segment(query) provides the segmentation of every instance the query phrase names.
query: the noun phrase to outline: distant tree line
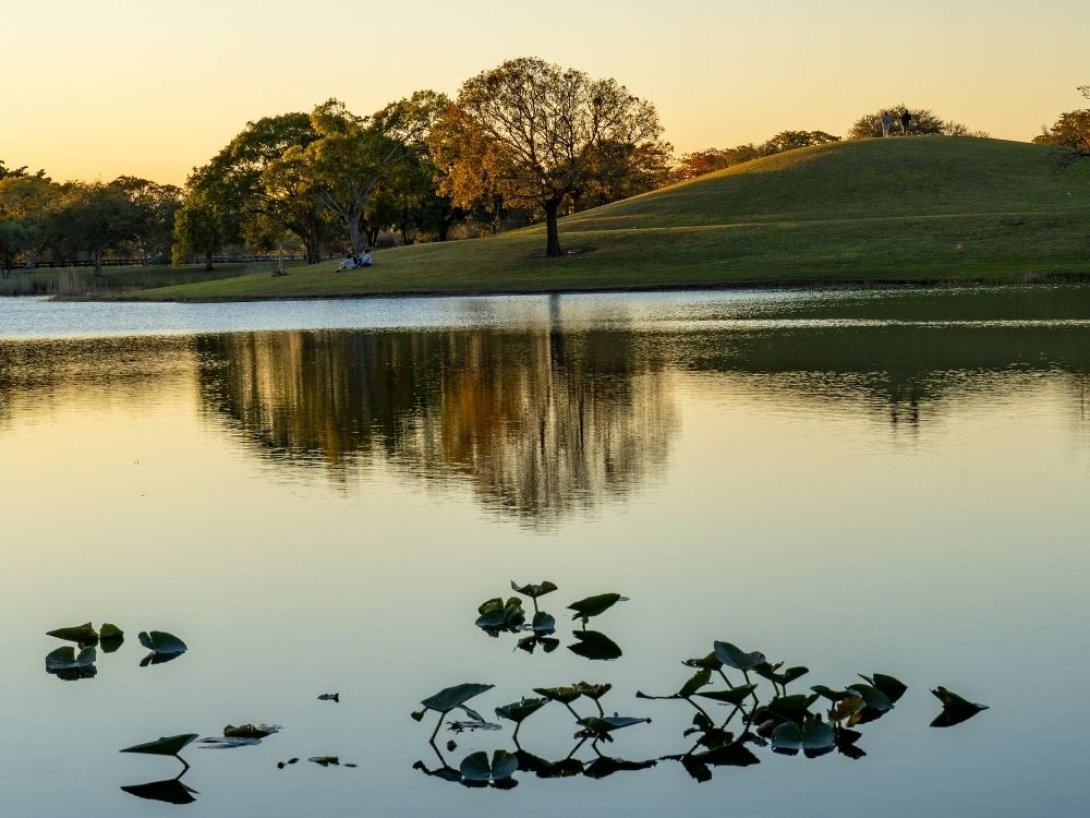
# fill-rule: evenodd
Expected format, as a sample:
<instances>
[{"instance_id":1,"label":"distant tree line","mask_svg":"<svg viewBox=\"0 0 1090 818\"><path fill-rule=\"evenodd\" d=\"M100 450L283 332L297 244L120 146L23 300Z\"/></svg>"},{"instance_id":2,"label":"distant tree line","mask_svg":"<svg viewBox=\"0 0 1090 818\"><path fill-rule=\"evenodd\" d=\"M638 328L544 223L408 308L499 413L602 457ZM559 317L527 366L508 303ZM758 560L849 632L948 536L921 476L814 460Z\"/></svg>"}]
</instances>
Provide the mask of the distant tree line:
<instances>
[{"instance_id":1,"label":"distant tree line","mask_svg":"<svg viewBox=\"0 0 1090 818\"><path fill-rule=\"evenodd\" d=\"M60 260L91 262L99 275L104 258L121 256L156 263L201 260L208 266L226 251L260 253L298 249L311 264L332 253L358 252L381 241L404 244L483 234L538 221L546 223L545 255L561 256L558 217L763 157L842 140L821 130L784 130L764 142L691 152L675 160L652 104L632 95L614 79L598 79L533 58L514 59L465 81L454 100L433 91L420 91L363 117L331 98L308 113L292 112L251 121L207 163L192 170L183 189L124 175L108 183L55 182L43 171L0 164L0 271ZM858 118L843 139L880 137L883 111L896 120L907 109L913 135L987 136L925 109L896 104ZM1065 112L1032 141L1070 148L1073 156L1090 156L1090 109Z\"/></svg>"},{"instance_id":2,"label":"distant tree line","mask_svg":"<svg viewBox=\"0 0 1090 818\"><path fill-rule=\"evenodd\" d=\"M111 252L148 261L164 262L170 258L175 216L182 203L182 192L178 187L124 175L108 183L55 182L42 170L30 174L25 167L10 169L0 160L0 275L17 266L34 267L39 261L84 259L92 262L96 274L100 274L104 256Z\"/></svg>"}]
</instances>

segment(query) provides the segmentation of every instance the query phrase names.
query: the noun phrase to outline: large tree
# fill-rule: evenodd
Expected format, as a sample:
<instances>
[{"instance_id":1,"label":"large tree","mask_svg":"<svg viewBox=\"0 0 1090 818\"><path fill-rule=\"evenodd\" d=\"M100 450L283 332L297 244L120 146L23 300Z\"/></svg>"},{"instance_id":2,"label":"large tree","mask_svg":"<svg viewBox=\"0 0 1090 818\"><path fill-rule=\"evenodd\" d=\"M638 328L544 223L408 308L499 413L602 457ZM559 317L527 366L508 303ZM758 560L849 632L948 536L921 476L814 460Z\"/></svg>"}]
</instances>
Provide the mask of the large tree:
<instances>
[{"instance_id":1,"label":"large tree","mask_svg":"<svg viewBox=\"0 0 1090 818\"><path fill-rule=\"evenodd\" d=\"M88 184L74 182L64 185L61 204L54 214L54 230L53 247L71 258L78 252L88 252L94 264L95 275L101 275L103 255L106 250L116 250L138 239L140 232L140 211L126 193L118 187L101 183Z\"/></svg>"},{"instance_id":2,"label":"large tree","mask_svg":"<svg viewBox=\"0 0 1090 818\"><path fill-rule=\"evenodd\" d=\"M164 185L140 178L128 176L121 176L111 182L110 186L122 191L133 204L138 215L138 228L136 240L143 261L153 260L157 263L170 256L176 212L182 207L182 190L174 185Z\"/></svg>"},{"instance_id":3,"label":"large tree","mask_svg":"<svg viewBox=\"0 0 1090 818\"><path fill-rule=\"evenodd\" d=\"M537 58L518 58L466 81L437 131L443 143L436 145L436 155L446 158L446 190L452 194L456 204L470 207L489 196L501 196L505 202L528 204L540 208L546 220L546 256L562 255L557 221L564 203L602 179L605 151L612 151L611 156L640 156L660 143L661 129L654 105L634 96L613 79L594 80L580 70L565 69Z\"/></svg>"},{"instance_id":4,"label":"large tree","mask_svg":"<svg viewBox=\"0 0 1090 818\"><path fill-rule=\"evenodd\" d=\"M267 174L271 165L278 163L288 150L301 149L318 138L308 115L303 113L288 113L251 122L207 164L194 170L187 183L187 200L196 195L201 213L193 221L209 226L207 220L213 217L221 220L214 231L220 244L246 240L262 244L271 235L287 231L297 236L304 245L308 263L319 261L323 236L320 204L310 195L294 195L298 187L282 173Z\"/></svg>"},{"instance_id":5,"label":"large tree","mask_svg":"<svg viewBox=\"0 0 1090 818\"><path fill-rule=\"evenodd\" d=\"M280 162L295 164L305 171L315 198L340 220L343 225L353 253L365 249L363 217L382 184L403 173L426 152L426 137L437 115L448 103L444 96L431 91L420 91L407 98L392 103L369 117L360 117L348 111L342 102L332 99L316 107L310 118L310 124L319 137L304 148L295 148L286 152Z\"/></svg>"}]
</instances>

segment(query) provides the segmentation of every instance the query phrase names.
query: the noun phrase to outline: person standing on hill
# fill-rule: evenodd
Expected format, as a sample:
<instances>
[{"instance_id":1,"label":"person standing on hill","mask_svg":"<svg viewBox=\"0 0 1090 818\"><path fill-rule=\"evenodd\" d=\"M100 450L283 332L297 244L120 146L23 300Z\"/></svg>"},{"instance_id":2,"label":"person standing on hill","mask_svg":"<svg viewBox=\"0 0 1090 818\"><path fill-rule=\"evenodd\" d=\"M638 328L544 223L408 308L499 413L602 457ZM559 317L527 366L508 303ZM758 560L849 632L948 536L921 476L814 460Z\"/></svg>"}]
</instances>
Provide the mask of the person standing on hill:
<instances>
[{"instance_id":1,"label":"person standing on hill","mask_svg":"<svg viewBox=\"0 0 1090 818\"><path fill-rule=\"evenodd\" d=\"M911 120L911 116L908 110L904 109L901 113L900 118L901 132L903 136L908 134L909 127Z\"/></svg>"},{"instance_id":2,"label":"person standing on hill","mask_svg":"<svg viewBox=\"0 0 1090 818\"><path fill-rule=\"evenodd\" d=\"M888 111L883 111L881 117L881 128L883 137L889 137L891 134L892 120Z\"/></svg>"}]
</instances>

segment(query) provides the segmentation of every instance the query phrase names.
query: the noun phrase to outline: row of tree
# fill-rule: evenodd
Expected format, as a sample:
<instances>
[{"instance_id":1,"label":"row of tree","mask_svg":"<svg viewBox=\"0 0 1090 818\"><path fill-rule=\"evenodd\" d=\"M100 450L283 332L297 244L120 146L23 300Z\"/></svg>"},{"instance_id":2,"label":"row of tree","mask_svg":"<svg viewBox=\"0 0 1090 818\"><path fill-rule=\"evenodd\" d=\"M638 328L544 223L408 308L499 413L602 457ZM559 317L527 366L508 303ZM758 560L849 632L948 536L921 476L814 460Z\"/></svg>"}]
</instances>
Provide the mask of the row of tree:
<instances>
[{"instance_id":1,"label":"row of tree","mask_svg":"<svg viewBox=\"0 0 1090 818\"><path fill-rule=\"evenodd\" d=\"M0 166L0 269L8 269L18 260L31 267L41 258L91 258L99 272L104 253L114 251L152 260L204 258L207 267L225 247L242 245L264 252L286 244L302 247L309 263L334 250L360 252L388 230L406 244L421 236L445 241L457 223L467 222L475 233L540 219L546 223L546 256L562 255L557 221L561 215L613 201L756 158L798 148L838 141L841 137L821 131L785 130L763 143L688 153L675 163L653 104L632 95L614 79L599 79L533 58L514 59L465 81L455 99L423 90L363 117L332 98L308 113L288 113L253 121L188 179L184 189L126 176L107 183L53 182L44 172ZM1034 140L1090 153L1090 110L1067 112ZM909 111L913 134L987 136L926 110L894 105L884 111ZM859 139L881 135L881 110L858 118L844 138Z\"/></svg>"},{"instance_id":2,"label":"row of tree","mask_svg":"<svg viewBox=\"0 0 1090 818\"><path fill-rule=\"evenodd\" d=\"M0 160L0 275L12 268L19 261L31 268L46 256L70 260L85 255L100 273L104 254L110 251L124 252L146 261L163 261L170 257L176 212L182 207L182 192L179 188L124 175L108 183L54 182L41 170L31 174L25 167L9 169Z\"/></svg>"}]
</instances>

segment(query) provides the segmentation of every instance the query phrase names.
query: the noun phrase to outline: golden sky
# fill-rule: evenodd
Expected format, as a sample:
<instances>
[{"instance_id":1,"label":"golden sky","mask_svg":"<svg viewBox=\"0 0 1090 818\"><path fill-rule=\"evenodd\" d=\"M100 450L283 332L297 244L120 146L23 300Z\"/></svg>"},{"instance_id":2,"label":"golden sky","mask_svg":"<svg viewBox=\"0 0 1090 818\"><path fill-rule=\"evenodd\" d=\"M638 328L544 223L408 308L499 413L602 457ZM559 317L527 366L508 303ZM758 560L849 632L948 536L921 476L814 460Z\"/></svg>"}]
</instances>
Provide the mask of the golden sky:
<instances>
[{"instance_id":1,"label":"golden sky","mask_svg":"<svg viewBox=\"0 0 1090 818\"><path fill-rule=\"evenodd\" d=\"M454 94L464 79L516 56L535 56L621 81L635 94L656 103L667 137L680 152L760 141L784 129L819 129L842 135L860 115L903 101L1005 139L1028 140L1061 112L1086 105L1074 87L1090 82L1090 60L1086 59L1090 4L1080 0L919 0L912 2L781 0L773 4L719 0L561 0L531 4L474 0L380 4L375 2L199 0L170 4L148 0L44 0L34 3L11 0L4 4L3 95L0 156L10 167L44 168L55 179L109 180L123 173L181 185L190 169L205 162L254 118L310 108L332 96L362 115L423 87Z\"/></svg>"}]
</instances>

